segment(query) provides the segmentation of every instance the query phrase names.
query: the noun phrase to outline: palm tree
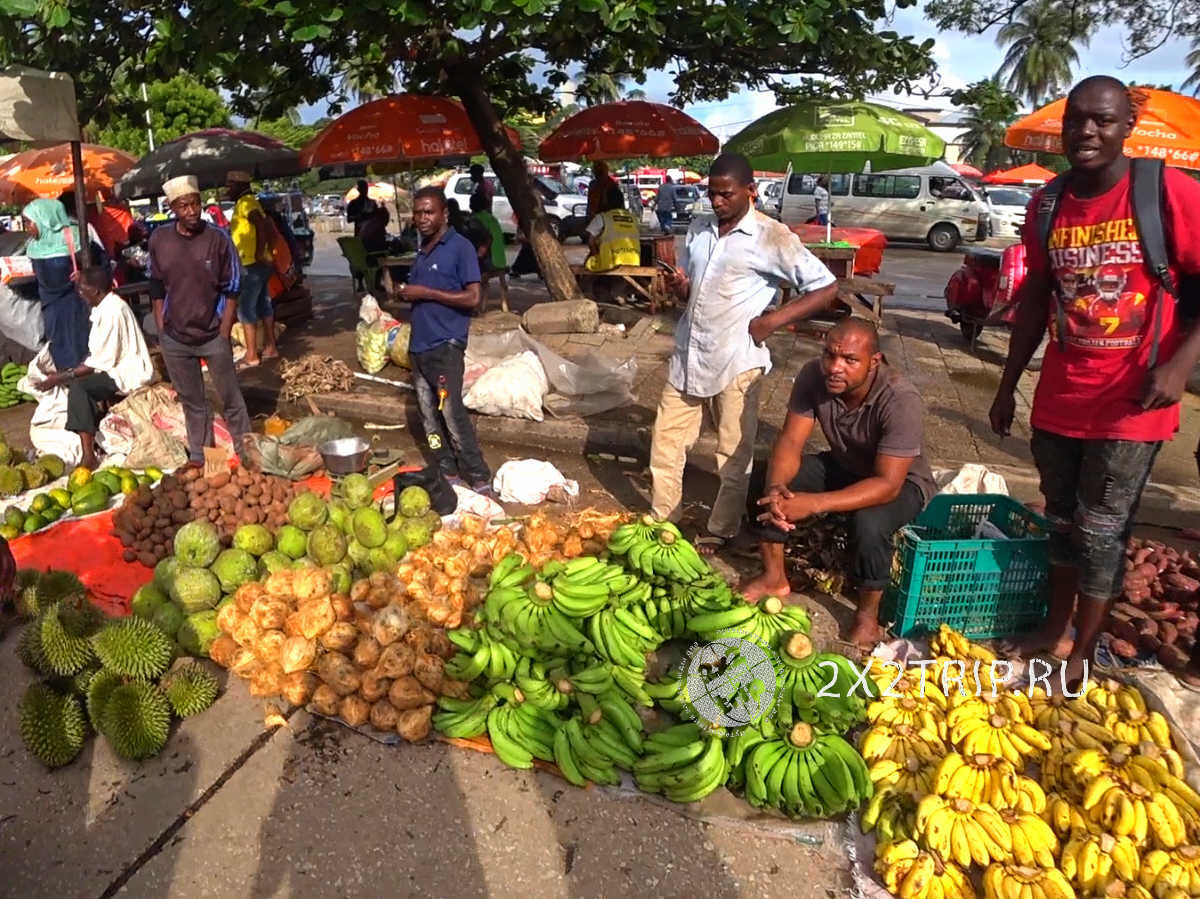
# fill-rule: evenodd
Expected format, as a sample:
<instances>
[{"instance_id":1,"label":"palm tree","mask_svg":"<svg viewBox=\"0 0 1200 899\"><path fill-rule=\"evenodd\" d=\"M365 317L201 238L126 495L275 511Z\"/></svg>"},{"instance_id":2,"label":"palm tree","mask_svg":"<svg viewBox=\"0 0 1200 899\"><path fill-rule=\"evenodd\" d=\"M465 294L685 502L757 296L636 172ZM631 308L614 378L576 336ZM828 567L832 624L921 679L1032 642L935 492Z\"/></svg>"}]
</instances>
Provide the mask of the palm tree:
<instances>
[{"instance_id":1,"label":"palm tree","mask_svg":"<svg viewBox=\"0 0 1200 899\"><path fill-rule=\"evenodd\" d=\"M625 92L625 100L646 100L647 96L646 92L640 88L635 88Z\"/></svg>"},{"instance_id":2,"label":"palm tree","mask_svg":"<svg viewBox=\"0 0 1200 899\"><path fill-rule=\"evenodd\" d=\"M963 122L964 130L959 137L964 157L982 170L990 171L1008 164L1011 156L1004 144L1005 131L1015 117L1017 109L1017 98L1000 84L999 76L995 75L990 78L974 84L953 96L954 102L965 107Z\"/></svg>"},{"instance_id":3,"label":"palm tree","mask_svg":"<svg viewBox=\"0 0 1200 899\"><path fill-rule=\"evenodd\" d=\"M1036 107L1065 92L1071 83L1073 69L1079 62L1077 44L1086 46L1090 39L1090 32L1077 22L1072 11L1051 0L1036 0L1020 7L1012 19L999 30L996 39L997 44L1008 48L998 74L1007 78L1007 87Z\"/></svg>"},{"instance_id":4,"label":"palm tree","mask_svg":"<svg viewBox=\"0 0 1200 899\"><path fill-rule=\"evenodd\" d=\"M1200 34L1192 38L1192 48L1185 58L1185 62L1192 72L1189 76L1181 85L1180 90L1185 91L1190 89L1193 96L1200 95Z\"/></svg>"},{"instance_id":5,"label":"palm tree","mask_svg":"<svg viewBox=\"0 0 1200 899\"><path fill-rule=\"evenodd\" d=\"M582 70L573 75L576 85L575 95L578 103L585 106L589 106L618 101L622 99L624 84L626 80L624 76L605 73L594 73Z\"/></svg>"}]
</instances>

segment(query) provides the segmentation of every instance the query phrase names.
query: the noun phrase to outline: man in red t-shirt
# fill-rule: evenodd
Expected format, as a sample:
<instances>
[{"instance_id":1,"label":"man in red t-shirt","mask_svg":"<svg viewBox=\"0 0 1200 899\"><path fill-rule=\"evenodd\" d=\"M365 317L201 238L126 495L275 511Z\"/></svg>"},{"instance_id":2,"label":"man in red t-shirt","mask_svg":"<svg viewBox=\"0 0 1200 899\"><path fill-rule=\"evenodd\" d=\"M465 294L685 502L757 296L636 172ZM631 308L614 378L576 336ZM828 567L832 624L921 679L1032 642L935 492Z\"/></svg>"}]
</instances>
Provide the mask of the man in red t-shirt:
<instances>
[{"instance_id":1,"label":"man in red t-shirt","mask_svg":"<svg viewBox=\"0 0 1200 899\"><path fill-rule=\"evenodd\" d=\"M1045 246L1038 228L1039 191L1030 201L1023 234L1029 270L1017 296L1019 306L1002 380L989 415L995 432L1008 435L1014 415L1014 390L1048 326L1051 334L1033 404L1031 446L1050 523L1051 608L1043 632L1023 648L1066 658L1068 683L1080 677L1113 599L1121 590L1125 546L1140 497L1159 449L1179 428L1179 402L1189 375L1200 356L1200 329L1181 323L1174 298L1163 292L1144 261L1132 212L1130 166L1122 148L1136 121L1126 86L1107 75L1083 79L1068 95L1062 135L1071 169ZM1200 234L1186 216L1200 206L1200 185L1176 170L1164 171L1163 220L1173 277L1200 272ZM1158 365L1149 368L1157 318Z\"/></svg>"}]
</instances>

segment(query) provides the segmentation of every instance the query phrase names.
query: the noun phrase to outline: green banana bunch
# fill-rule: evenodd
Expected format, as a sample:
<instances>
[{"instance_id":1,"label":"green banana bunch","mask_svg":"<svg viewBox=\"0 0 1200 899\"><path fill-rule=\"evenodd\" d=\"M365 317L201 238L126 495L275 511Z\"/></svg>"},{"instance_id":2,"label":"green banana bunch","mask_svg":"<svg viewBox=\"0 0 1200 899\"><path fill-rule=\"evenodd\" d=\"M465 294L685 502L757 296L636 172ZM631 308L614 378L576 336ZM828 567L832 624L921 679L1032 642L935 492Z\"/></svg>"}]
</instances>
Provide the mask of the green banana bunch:
<instances>
[{"instance_id":1,"label":"green banana bunch","mask_svg":"<svg viewBox=\"0 0 1200 899\"><path fill-rule=\"evenodd\" d=\"M656 739L646 741L647 754L633 765L634 778L639 788L648 792L660 793L673 801L684 803L699 801L725 783L728 773L724 749L723 730L707 730L691 723L653 735ZM682 743L683 738L690 735L695 727L695 737Z\"/></svg>"},{"instance_id":2,"label":"green banana bunch","mask_svg":"<svg viewBox=\"0 0 1200 899\"><path fill-rule=\"evenodd\" d=\"M565 690L561 676L557 684L559 691L590 695L599 695L607 692L614 687L611 664L604 662L596 662L592 659L583 657L571 675L564 674L566 685L572 690Z\"/></svg>"},{"instance_id":3,"label":"green banana bunch","mask_svg":"<svg viewBox=\"0 0 1200 899\"><path fill-rule=\"evenodd\" d=\"M654 701L645 690L645 671L617 664L613 664L612 669L612 675L615 686L628 699L635 704L653 708Z\"/></svg>"},{"instance_id":4,"label":"green banana bunch","mask_svg":"<svg viewBox=\"0 0 1200 899\"><path fill-rule=\"evenodd\" d=\"M561 691L558 679L549 679L544 664L533 661L526 656L519 661L514 677L514 682L524 695L524 700L538 708L549 711L559 711L567 707L570 701L569 691Z\"/></svg>"},{"instance_id":5,"label":"green banana bunch","mask_svg":"<svg viewBox=\"0 0 1200 899\"><path fill-rule=\"evenodd\" d=\"M642 614L651 626L655 628L665 640L686 635L688 630L687 611L689 603L685 598L674 596L668 588L657 587L652 590L652 596L642 604Z\"/></svg>"},{"instance_id":6,"label":"green banana bunch","mask_svg":"<svg viewBox=\"0 0 1200 899\"><path fill-rule=\"evenodd\" d=\"M832 734L819 735L806 723L797 723L785 738L768 740L754 746L745 757L745 797L755 808L773 807L791 816L829 817L857 807L872 796L874 788L862 757L842 737Z\"/></svg>"},{"instance_id":7,"label":"green banana bunch","mask_svg":"<svg viewBox=\"0 0 1200 899\"><path fill-rule=\"evenodd\" d=\"M444 674L451 679L469 682L484 675L489 680L508 680L515 673L519 660L518 654L504 642L496 637L488 627L469 632L461 628L447 633L449 639L461 650L444 664Z\"/></svg>"},{"instance_id":8,"label":"green banana bunch","mask_svg":"<svg viewBox=\"0 0 1200 899\"><path fill-rule=\"evenodd\" d=\"M492 604L487 614L492 624L518 644L522 652L533 651L557 657L566 657L579 652L593 652L592 645L575 624L553 605L551 589L548 583L538 580L531 589L508 588L493 590L483 604L485 609Z\"/></svg>"},{"instance_id":9,"label":"green banana bunch","mask_svg":"<svg viewBox=\"0 0 1200 899\"><path fill-rule=\"evenodd\" d=\"M678 583L689 584L702 578L711 573L712 569L700 556L693 546L682 536L674 525L665 522L660 528L655 540L636 542L629 548L626 560L629 568L641 572L645 577L661 576Z\"/></svg>"},{"instance_id":10,"label":"green banana bunch","mask_svg":"<svg viewBox=\"0 0 1200 899\"><path fill-rule=\"evenodd\" d=\"M598 784L617 785L622 781L610 758L593 746L585 733L580 717L574 716L558 729L552 743L555 763L568 781L578 786L585 786L588 780Z\"/></svg>"},{"instance_id":11,"label":"green banana bunch","mask_svg":"<svg viewBox=\"0 0 1200 899\"><path fill-rule=\"evenodd\" d=\"M646 543L656 539L660 526L658 522L651 516L646 514L615 529L609 539L608 548L612 555L626 555L635 544Z\"/></svg>"},{"instance_id":12,"label":"green banana bunch","mask_svg":"<svg viewBox=\"0 0 1200 899\"><path fill-rule=\"evenodd\" d=\"M527 564L524 556L516 552L511 552L499 561L493 568L489 578L489 588L506 588L523 586L534 574L533 568Z\"/></svg>"},{"instance_id":13,"label":"green banana bunch","mask_svg":"<svg viewBox=\"0 0 1200 899\"><path fill-rule=\"evenodd\" d=\"M777 727L785 733L795 722L804 722L820 732L844 733L866 720L867 702L851 688L848 659L845 666L839 665L832 654L815 654L810 638L799 632L781 634L776 667L776 701L772 713Z\"/></svg>"},{"instance_id":14,"label":"green banana bunch","mask_svg":"<svg viewBox=\"0 0 1200 899\"><path fill-rule=\"evenodd\" d=\"M616 665L622 665L643 671L646 664L646 653L655 650L663 641L663 636L649 624L644 614L639 614L631 609L609 609L605 608L591 616L587 621L588 634L595 651L600 657Z\"/></svg>"},{"instance_id":15,"label":"green banana bunch","mask_svg":"<svg viewBox=\"0 0 1200 899\"><path fill-rule=\"evenodd\" d=\"M495 708L499 701L494 695L486 694L474 700L465 700L444 696L438 697L437 706L443 710L432 715L432 724L439 733L452 738L472 738L482 735L487 729L488 714Z\"/></svg>"},{"instance_id":16,"label":"green banana bunch","mask_svg":"<svg viewBox=\"0 0 1200 899\"><path fill-rule=\"evenodd\" d=\"M703 640L711 640L721 637L734 637L748 640L765 648L774 648L781 634L790 631L808 633L811 628L811 619L804 608L796 605L786 606L778 597L765 597L756 604L742 603L724 611L706 613L694 616L688 622L689 628Z\"/></svg>"},{"instance_id":17,"label":"green banana bunch","mask_svg":"<svg viewBox=\"0 0 1200 899\"><path fill-rule=\"evenodd\" d=\"M553 741L562 721L557 716L526 701L523 692L509 684L496 684L491 693L504 702L491 709L487 716L487 733L497 757L511 767L522 769L532 768L533 758L554 761Z\"/></svg>"},{"instance_id":18,"label":"green banana bunch","mask_svg":"<svg viewBox=\"0 0 1200 899\"><path fill-rule=\"evenodd\" d=\"M757 725L743 727L735 734L727 739L725 745L726 762L729 773L726 783L740 789L745 783L745 767L744 762L747 755L754 747L776 737L776 731L769 718L764 717Z\"/></svg>"},{"instance_id":19,"label":"green banana bunch","mask_svg":"<svg viewBox=\"0 0 1200 899\"><path fill-rule=\"evenodd\" d=\"M876 831L876 839L880 844L902 839L914 839L917 832L916 827L917 802L908 791L898 790L892 786L877 789L862 813L860 824L863 834Z\"/></svg>"}]
</instances>

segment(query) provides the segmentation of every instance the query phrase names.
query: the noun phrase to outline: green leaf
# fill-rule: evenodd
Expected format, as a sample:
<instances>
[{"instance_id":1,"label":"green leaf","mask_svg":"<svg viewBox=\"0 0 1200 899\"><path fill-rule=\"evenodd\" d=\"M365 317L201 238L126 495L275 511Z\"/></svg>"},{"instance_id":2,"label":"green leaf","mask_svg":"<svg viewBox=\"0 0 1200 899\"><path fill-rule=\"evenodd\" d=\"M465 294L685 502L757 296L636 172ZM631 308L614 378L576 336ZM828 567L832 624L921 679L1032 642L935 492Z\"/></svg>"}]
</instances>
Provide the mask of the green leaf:
<instances>
[{"instance_id":1,"label":"green leaf","mask_svg":"<svg viewBox=\"0 0 1200 899\"><path fill-rule=\"evenodd\" d=\"M343 10L339 7L335 7L323 16L323 21L330 23L335 23L342 19L343 15Z\"/></svg>"},{"instance_id":2,"label":"green leaf","mask_svg":"<svg viewBox=\"0 0 1200 899\"><path fill-rule=\"evenodd\" d=\"M64 6L57 6L50 10L46 18L47 24L52 28L64 28L69 24L71 19L70 10Z\"/></svg>"},{"instance_id":3,"label":"green leaf","mask_svg":"<svg viewBox=\"0 0 1200 899\"><path fill-rule=\"evenodd\" d=\"M310 41L322 36L322 28L328 34L328 27L317 24L313 24L298 28L292 32L292 38L297 41L304 42Z\"/></svg>"},{"instance_id":4,"label":"green leaf","mask_svg":"<svg viewBox=\"0 0 1200 899\"><path fill-rule=\"evenodd\" d=\"M274 10L277 14L289 17L297 15L297 8L288 0L282 0L274 6Z\"/></svg>"},{"instance_id":5,"label":"green leaf","mask_svg":"<svg viewBox=\"0 0 1200 899\"><path fill-rule=\"evenodd\" d=\"M0 11L6 15L14 17L21 17L28 18L36 15L39 7L38 0L0 0Z\"/></svg>"}]
</instances>

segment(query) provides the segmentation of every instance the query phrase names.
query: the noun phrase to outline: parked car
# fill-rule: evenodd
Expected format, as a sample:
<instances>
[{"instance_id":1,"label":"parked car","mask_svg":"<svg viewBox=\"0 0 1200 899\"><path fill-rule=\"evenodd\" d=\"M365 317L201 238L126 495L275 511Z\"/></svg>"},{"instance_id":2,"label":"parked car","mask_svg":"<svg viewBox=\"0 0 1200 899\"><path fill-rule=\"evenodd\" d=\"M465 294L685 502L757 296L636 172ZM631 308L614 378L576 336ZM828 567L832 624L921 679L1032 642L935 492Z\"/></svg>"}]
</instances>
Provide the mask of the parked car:
<instances>
[{"instance_id":1,"label":"parked car","mask_svg":"<svg viewBox=\"0 0 1200 899\"><path fill-rule=\"evenodd\" d=\"M985 193L991 207L991 233L998 237L1020 239L1025 220L1026 209L1032 196L1032 189L1017 186L987 187Z\"/></svg>"},{"instance_id":2,"label":"parked car","mask_svg":"<svg viewBox=\"0 0 1200 899\"><path fill-rule=\"evenodd\" d=\"M559 180L543 175L533 176L534 187L541 193L543 205L549 218L551 227L559 240L583 236L587 220L576 214L576 207L581 204L586 215L586 197L571 192ZM506 236L515 236L519 230L514 211L499 180L493 172L487 171L484 175L485 180L494 190L492 210ZM444 189L447 197L456 198L464 212L468 211L473 185L468 172L459 172L450 176Z\"/></svg>"},{"instance_id":3,"label":"parked car","mask_svg":"<svg viewBox=\"0 0 1200 899\"><path fill-rule=\"evenodd\" d=\"M969 185L948 165L937 163L930 166L857 174L834 173L830 177L831 217L835 226L876 228L890 238L925 240L934 251L951 252L963 241L983 241L989 236L991 207L984 196ZM812 197L818 174L793 173L788 177L781 205L781 220L788 224L808 222L815 214Z\"/></svg>"}]
</instances>

